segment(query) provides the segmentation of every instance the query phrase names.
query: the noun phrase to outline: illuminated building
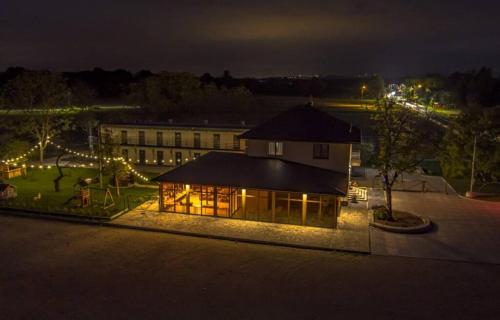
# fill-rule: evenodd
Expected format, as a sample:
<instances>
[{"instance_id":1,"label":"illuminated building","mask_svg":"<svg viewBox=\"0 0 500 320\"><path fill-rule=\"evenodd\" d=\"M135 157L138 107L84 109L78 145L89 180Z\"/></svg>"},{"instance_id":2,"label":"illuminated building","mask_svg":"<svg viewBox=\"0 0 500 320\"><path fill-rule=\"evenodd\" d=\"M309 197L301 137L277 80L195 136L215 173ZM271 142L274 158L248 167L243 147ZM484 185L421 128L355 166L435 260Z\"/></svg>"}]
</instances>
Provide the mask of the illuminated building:
<instances>
[{"instance_id":1,"label":"illuminated building","mask_svg":"<svg viewBox=\"0 0 500 320\"><path fill-rule=\"evenodd\" d=\"M314 107L307 105L293 108L247 131L239 136L246 145L246 153L210 152L196 159L152 179L160 183L159 211L243 219L324 227L336 227L337 219L341 209L340 202L347 195L351 162L352 144L360 143L360 130Z\"/></svg>"}]
</instances>

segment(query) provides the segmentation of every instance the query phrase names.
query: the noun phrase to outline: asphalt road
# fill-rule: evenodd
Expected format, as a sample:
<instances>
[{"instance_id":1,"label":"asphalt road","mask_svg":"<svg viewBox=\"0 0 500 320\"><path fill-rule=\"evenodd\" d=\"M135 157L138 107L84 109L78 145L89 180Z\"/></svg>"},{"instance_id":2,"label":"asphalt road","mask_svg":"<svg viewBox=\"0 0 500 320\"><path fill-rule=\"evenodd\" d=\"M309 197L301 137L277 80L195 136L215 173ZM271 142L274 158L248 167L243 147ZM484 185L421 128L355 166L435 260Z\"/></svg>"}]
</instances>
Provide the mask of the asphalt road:
<instances>
[{"instance_id":1,"label":"asphalt road","mask_svg":"<svg viewBox=\"0 0 500 320\"><path fill-rule=\"evenodd\" d=\"M0 216L0 319L298 319L498 319L500 312L500 265L474 264L432 260L346 254L237 243L233 242L74 224L44 220Z\"/></svg>"}]
</instances>

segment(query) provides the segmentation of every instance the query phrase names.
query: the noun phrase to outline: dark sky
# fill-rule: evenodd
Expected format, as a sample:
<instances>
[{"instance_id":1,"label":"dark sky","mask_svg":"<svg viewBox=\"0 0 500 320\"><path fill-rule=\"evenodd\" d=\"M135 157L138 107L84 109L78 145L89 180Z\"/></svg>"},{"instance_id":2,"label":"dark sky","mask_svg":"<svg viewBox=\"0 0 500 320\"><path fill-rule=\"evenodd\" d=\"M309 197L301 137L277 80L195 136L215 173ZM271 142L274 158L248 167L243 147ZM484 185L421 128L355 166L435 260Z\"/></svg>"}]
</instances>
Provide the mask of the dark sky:
<instances>
[{"instance_id":1,"label":"dark sky","mask_svg":"<svg viewBox=\"0 0 500 320\"><path fill-rule=\"evenodd\" d=\"M325 74L380 73L387 76L429 72L447 72L477 68L484 64L500 71L500 1L421 0L358 1L354 0L310 0L306 1L284 0L171 1L125 0L56 0L0 0L0 69L15 65L33 68L47 68L61 71L87 69L99 66L107 69L124 68L136 71L142 69L179 71L208 72L217 75L227 68L235 75Z\"/></svg>"}]
</instances>

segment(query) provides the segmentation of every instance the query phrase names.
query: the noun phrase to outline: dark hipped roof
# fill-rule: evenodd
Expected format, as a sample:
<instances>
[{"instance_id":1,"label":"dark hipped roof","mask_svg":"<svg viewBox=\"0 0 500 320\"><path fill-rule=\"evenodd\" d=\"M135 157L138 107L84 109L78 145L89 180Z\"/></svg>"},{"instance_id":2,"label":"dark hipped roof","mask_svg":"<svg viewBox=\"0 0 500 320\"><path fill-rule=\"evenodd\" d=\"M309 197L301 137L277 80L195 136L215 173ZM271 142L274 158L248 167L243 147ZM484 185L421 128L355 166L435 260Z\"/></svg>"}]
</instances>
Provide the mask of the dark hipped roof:
<instances>
[{"instance_id":1,"label":"dark hipped roof","mask_svg":"<svg viewBox=\"0 0 500 320\"><path fill-rule=\"evenodd\" d=\"M201 157L154 178L152 181L191 184L212 185L253 189L265 189L269 190L336 195L345 195L347 190L347 174L278 159L268 158L258 158L236 153L210 152Z\"/></svg>"},{"instance_id":2,"label":"dark hipped roof","mask_svg":"<svg viewBox=\"0 0 500 320\"><path fill-rule=\"evenodd\" d=\"M284 141L301 141L314 142L337 143L360 143L361 137L359 129L348 123L334 117L327 113L309 105L302 105L290 109L276 116L248 131L239 136L243 139L275 140Z\"/></svg>"}]
</instances>

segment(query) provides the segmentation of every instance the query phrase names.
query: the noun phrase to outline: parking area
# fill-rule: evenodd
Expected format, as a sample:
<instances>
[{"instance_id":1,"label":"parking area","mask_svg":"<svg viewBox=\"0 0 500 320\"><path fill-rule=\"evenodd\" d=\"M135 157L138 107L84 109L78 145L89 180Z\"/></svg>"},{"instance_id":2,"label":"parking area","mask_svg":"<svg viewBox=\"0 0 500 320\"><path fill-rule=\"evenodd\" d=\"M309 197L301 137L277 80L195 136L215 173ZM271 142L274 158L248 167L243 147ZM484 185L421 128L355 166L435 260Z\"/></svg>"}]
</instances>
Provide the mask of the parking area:
<instances>
[{"instance_id":1,"label":"parking area","mask_svg":"<svg viewBox=\"0 0 500 320\"><path fill-rule=\"evenodd\" d=\"M385 232L375 228L370 227L371 252L375 254L453 260L460 261L490 263L500 264L500 203L465 199L454 194L449 194L433 192L426 193L418 192L394 192L394 207L398 210L406 211L430 218L434 225L433 231L425 234L397 234ZM383 191L379 189L372 189L369 193L369 206L383 202Z\"/></svg>"}]
</instances>

